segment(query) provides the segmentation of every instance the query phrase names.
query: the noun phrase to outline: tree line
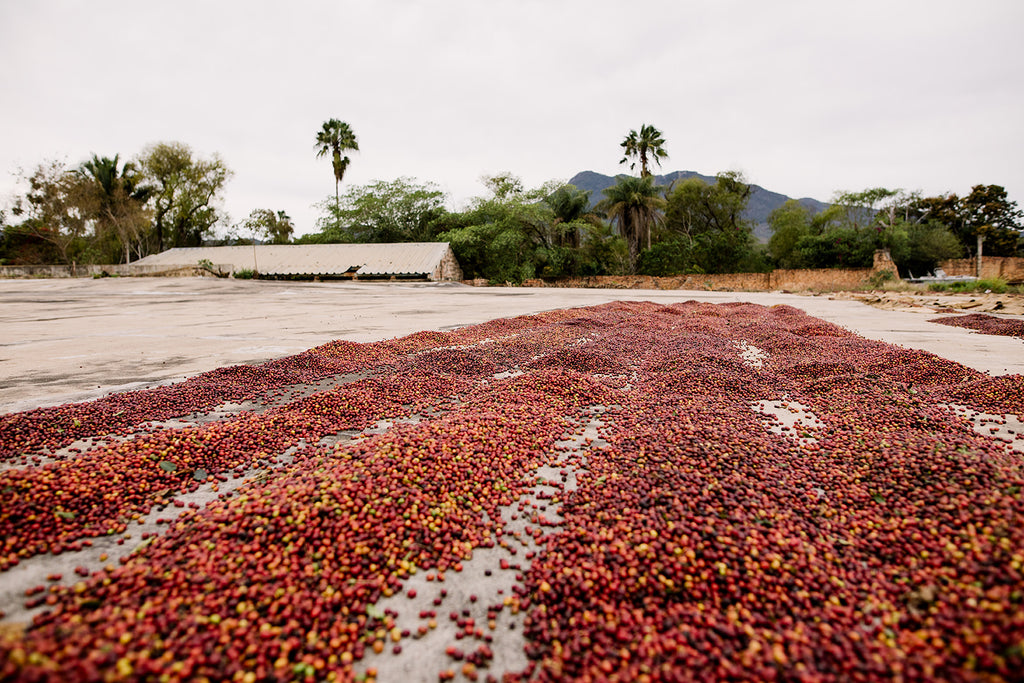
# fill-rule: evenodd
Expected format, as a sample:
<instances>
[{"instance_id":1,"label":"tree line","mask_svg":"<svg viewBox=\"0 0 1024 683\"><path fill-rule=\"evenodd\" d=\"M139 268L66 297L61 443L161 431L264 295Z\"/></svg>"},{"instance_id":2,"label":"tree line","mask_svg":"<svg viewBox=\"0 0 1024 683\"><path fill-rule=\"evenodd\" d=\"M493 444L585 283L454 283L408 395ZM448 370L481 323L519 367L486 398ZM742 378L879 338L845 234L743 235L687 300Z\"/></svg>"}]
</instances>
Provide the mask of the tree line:
<instances>
[{"instance_id":1,"label":"tree line","mask_svg":"<svg viewBox=\"0 0 1024 683\"><path fill-rule=\"evenodd\" d=\"M318 231L298 239L300 243L448 241L468 278L484 278L493 282L518 282L531 278L635 273L657 275L770 271L775 268L871 267L876 249L888 249L903 275L924 275L944 260L974 254L979 236L984 240L984 254L1004 256L1023 255L1021 212L999 185L976 185L965 198L951 193L934 197L883 188L837 193L828 208L816 215L792 199L768 218L773 235L767 244L758 243L744 214L753 190L742 174L731 171L719 173L712 184L695 177L666 186L657 185L650 167L668 157L662 132L646 123L622 139L623 163L640 175L620 175L600 201L593 202L589 192L556 181L529 190L510 172L483 178L488 194L471 200L467 209L451 213L444 208L446 196L436 185L405 178L352 187L319 204ZM345 126L338 140L351 133ZM334 150L335 168L341 152Z\"/></svg>"},{"instance_id":2,"label":"tree line","mask_svg":"<svg viewBox=\"0 0 1024 683\"><path fill-rule=\"evenodd\" d=\"M837 193L829 207L816 215L792 199L770 215L771 240L759 244L744 213L753 190L740 172L720 172L712 184L695 177L665 186L657 185L650 168L668 157L664 135L649 123L629 132L621 142L622 160L639 175L622 174L596 203L587 191L555 181L530 189L509 172L483 178L488 194L472 199L463 211L446 210L446 195L435 184L404 177L341 189L352 151L359 151L358 140L348 123L329 118L313 138L316 156L330 158L336 193L318 204L317 231L294 240L298 243L449 241L467 277L502 283L534 278L636 273L658 275L768 271L777 268L869 267L876 249L889 249L902 274L925 274L943 260L973 254L982 238L985 254L1010 256L1023 253L1021 213L999 185L977 185L965 197L949 194L933 197L882 188ZM232 226L221 207L221 192L232 173L220 157L200 158L182 143L157 143L127 162L96 155L73 169L60 162L46 162L22 177L28 188L1 217L0 263L124 263L167 248L258 241L291 244L294 226L285 211L260 208ZM216 237L214 227L228 228L224 236Z\"/></svg>"},{"instance_id":3,"label":"tree line","mask_svg":"<svg viewBox=\"0 0 1024 683\"><path fill-rule=\"evenodd\" d=\"M258 208L240 223L231 226L222 205L223 189L233 173L217 154L207 158L196 155L188 145L178 142L163 142L150 145L134 158L122 162L119 154L109 157L95 155L75 167L58 160L45 161L19 177L25 189L0 215L0 264L108 264L127 263L168 248L233 243L245 238L288 244L295 228L285 212ZM214 235L217 227L227 227L227 236L218 238Z\"/></svg>"}]
</instances>

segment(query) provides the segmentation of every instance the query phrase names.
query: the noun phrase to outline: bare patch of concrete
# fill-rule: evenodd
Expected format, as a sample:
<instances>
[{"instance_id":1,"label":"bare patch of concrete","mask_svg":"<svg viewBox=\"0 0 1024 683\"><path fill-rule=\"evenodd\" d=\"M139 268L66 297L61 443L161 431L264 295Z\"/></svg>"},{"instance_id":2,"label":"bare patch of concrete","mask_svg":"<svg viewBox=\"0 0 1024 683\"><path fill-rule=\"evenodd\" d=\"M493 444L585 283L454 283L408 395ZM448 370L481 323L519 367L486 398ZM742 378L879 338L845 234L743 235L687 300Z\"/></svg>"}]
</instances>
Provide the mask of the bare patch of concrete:
<instances>
[{"instance_id":1,"label":"bare patch of concrete","mask_svg":"<svg viewBox=\"0 0 1024 683\"><path fill-rule=\"evenodd\" d=\"M774 433L793 440L802 446L818 444L817 432L827 427L808 407L784 397L783 400L767 401L759 401L752 404L752 409L766 418L765 423L769 430Z\"/></svg>"},{"instance_id":2,"label":"bare patch of concrete","mask_svg":"<svg viewBox=\"0 0 1024 683\"><path fill-rule=\"evenodd\" d=\"M999 441L1009 449L1024 452L1024 424L1015 414L992 414L976 411L965 406L953 404L946 407L960 417L969 420L975 431L981 435Z\"/></svg>"},{"instance_id":3,"label":"bare patch of concrete","mask_svg":"<svg viewBox=\"0 0 1024 683\"><path fill-rule=\"evenodd\" d=\"M741 357L744 363L749 367L758 368L762 368L768 359L768 354L761 349L743 340L733 343L740 352Z\"/></svg>"}]
</instances>

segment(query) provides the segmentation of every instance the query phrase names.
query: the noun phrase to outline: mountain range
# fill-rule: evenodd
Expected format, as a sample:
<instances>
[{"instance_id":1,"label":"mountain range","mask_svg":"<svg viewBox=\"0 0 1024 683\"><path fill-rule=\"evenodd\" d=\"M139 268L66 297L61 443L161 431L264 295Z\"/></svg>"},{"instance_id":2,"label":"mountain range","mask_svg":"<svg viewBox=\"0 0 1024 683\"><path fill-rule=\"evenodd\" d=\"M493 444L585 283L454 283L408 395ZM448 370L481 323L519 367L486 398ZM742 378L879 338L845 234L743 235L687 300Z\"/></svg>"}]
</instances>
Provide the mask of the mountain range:
<instances>
[{"instance_id":1,"label":"mountain range","mask_svg":"<svg viewBox=\"0 0 1024 683\"><path fill-rule=\"evenodd\" d=\"M772 211L781 206L792 197L780 193L768 190L756 184L751 184L752 193L743 217L752 223L754 235L760 241L765 242L771 237L771 230L768 224L768 218ZM568 182L582 190L590 191L591 208L603 198L605 189L616 183L616 177L589 171L582 171L573 176ZM698 178L709 184L714 184L717 179L713 176L704 175L693 171L678 171L667 174L654 176L657 185L667 186L674 182L694 178ZM801 198L796 200L814 215L828 207L828 203L809 198Z\"/></svg>"}]
</instances>

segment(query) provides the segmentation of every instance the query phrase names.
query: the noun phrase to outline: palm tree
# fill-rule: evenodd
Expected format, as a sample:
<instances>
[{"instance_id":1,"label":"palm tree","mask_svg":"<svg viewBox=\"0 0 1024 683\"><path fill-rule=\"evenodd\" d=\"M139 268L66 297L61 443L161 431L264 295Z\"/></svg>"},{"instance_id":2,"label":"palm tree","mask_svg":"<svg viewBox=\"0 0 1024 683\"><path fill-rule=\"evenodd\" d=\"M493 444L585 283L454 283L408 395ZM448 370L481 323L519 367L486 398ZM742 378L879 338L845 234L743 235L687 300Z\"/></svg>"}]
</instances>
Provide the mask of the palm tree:
<instances>
[{"instance_id":1,"label":"palm tree","mask_svg":"<svg viewBox=\"0 0 1024 683\"><path fill-rule=\"evenodd\" d=\"M638 158L641 165L641 177L646 177L652 175L648 168L648 154L660 168L661 163L660 159L669 157L664 148L665 141L660 131L651 125L643 124L638 134L636 130L631 130L620 146L624 148L624 156L620 163L625 163L632 157ZM629 166L632 171L635 167L637 162L633 161Z\"/></svg>"},{"instance_id":2,"label":"palm tree","mask_svg":"<svg viewBox=\"0 0 1024 683\"><path fill-rule=\"evenodd\" d=\"M631 270L635 268L641 246L641 241L645 239L647 248L651 247L651 229L663 219L662 209L666 206L659 187L654 184L653 176L649 175L637 177L623 175L618 177L618 182L604 191L605 198L598 203L597 208L605 212L608 218L617 224L622 235L627 241L629 248Z\"/></svg>"},{"instance_id":3,"label":"palm tree","mask_svg":"<svg viewBox=\"0 0 1024 683\"><path fill-rule=\"evenodd\" d=\"M354 134L348 124L333 118L323 123L322 131L317 132L315 144L318 158L331 153L333 169L336 185L336 203L339 198L338 187L350 162L349 156L341 156L344 150L359 150L358 143Z\"/></svg>"},{"instance_id":4,"label":"palm tree","mask_svg":"<svg viewBox=\"0 0 1024 683\"><path fill-rule=\"evenodd\" d=\"M92 190L96 203L96 217L98 231L113 231L124 250L125 263L131 262L131 244L140 241L148 220L144 207L151 193L151 189L145 186L141 174L132 162L127 162L119 167L119 154L112 158L93 156L81 165L77 173L91 182ZM141 243L137 247L141 258Z\"/></svg>"},{"instance_id":5,"label":"palm tree","mask_svg":"<svg viewBox=\"0 0 1024 683\"><path fill-rule=\"evenodd\" d=\"M278 210L270 232L271 244L288 244L294 231L294 224L290 216L284 210Z\"/></svg>"},{"instance_id":6,"label":"palm tree","mask_svg":"<svg viewBox=\"0 0 1024 683\"><path fill-rule=\"evenodd\" d=\"M601 221L590 209L590 192L582 190L571 184L561 186L543 200L551 209L554 214L554 221L553 226L556 231L556 243L560 246L579 248L580 236L578 228L579 222L595 224Z\"/></svg>"}]
</instances>

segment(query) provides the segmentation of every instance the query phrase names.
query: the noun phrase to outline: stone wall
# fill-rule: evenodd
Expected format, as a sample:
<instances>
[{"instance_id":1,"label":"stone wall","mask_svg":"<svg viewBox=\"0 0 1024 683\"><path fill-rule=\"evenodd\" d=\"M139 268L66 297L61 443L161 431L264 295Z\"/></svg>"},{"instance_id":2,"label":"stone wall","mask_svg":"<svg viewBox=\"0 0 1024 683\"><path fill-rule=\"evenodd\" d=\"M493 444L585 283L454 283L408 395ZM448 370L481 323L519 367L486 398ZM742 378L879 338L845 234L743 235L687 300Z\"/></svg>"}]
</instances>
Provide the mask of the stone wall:
<instances>
[{"instance_id":1,"label":"stone wall","mask_svg":"<svg viewBox=\"0 0 1024 683\"><path fill-rule=\"evenodd\" d=\"M1024 258L1016 257L1006 257L988 256L982 255L982 278L1000 278L1011 283L1024 283ZM973 276L977 274L976 260L972 258L945 261L939 266L949 276Z\"/></svg>"},{"instance_id":2,"label":"stone wall","mask_svg":"<svg viewBox=\"0 0 1024 683\"><path fill-rule=\"evenodd\" d=\"M449 247L441 261L435 268L430 277L430 281L451 281L458 282L463 280L463 274L461 268L451 248Z\"/></svg>"},{"instance_id":3,"label":"stone wall","mask_svg":"<svg viewBox=\"0 0 1024 683\"><path fill-rule=\"evenodd\" d=\"M150 266L130 264L117 264L115 265L78 265L74 266L56 265L0 266L0 278L63 278L117 276L157 276L170 277L211 276L214 275L196 266L169 269L165 266ZM224 272L230 272L230 266L221 266L228 269Z\"/></svg>"}]
</instances>

